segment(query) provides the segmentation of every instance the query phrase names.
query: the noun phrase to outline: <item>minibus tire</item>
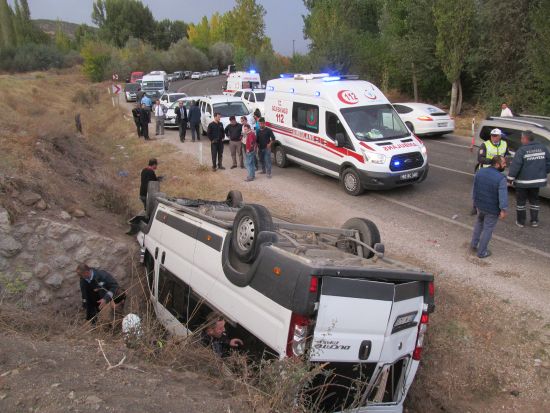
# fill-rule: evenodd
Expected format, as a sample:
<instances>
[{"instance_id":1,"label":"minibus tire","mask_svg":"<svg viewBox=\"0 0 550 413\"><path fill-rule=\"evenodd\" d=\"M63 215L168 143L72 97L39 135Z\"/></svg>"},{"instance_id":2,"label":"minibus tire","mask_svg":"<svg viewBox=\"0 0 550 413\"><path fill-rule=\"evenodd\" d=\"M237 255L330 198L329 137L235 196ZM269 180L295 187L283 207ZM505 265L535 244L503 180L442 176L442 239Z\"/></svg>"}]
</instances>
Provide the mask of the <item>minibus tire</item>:
<instances>
[{"instance_id":1,"label":"minibus tire","mask_svg":"<svg viewBox=\"0 0 550 413\"><path fill-rule=\"evenodd\" d=\"M364 191L359 174L354 168L347 168L342 172L341 177L341 182L344 189L346 193L350 195L355 196L361 195ZM352 188L350 185L351 182L355 182L356 185Z\"/></svg>"},{"instance_id":2,"label":"minibus tire","mask_svg":"<svg viewBox=\"0 0 550 413\"><path fill-rule=\"evenodd\" d=\"M240 209L237 213L234 220L232 234L231 243L235 253L242 262L248 263L254 261L259 251L259 247L257 243L259 233L265 231L274 231L273 222L270 212L264 206L255 204L247 204Z\"/></svg>"},{"instance_id":3,"label":"minibus tire","mask_svg":"<svg viewBox=\"0 0 550 413\"><path fill-rule=\"evenodd\" d=\"M374 249L374 245L381 242L380 233L375 223L367 219L355 217L348 220L342 225L342 229L350 229L359 231L360 240ZM357 246L351 241L338 241L338 247L345 250L350 253L357 255ZM364 249L364 258L373 258L374 254L372 251Z\"/></svg>"},{"instance_id":4,"label":"minibus tire","mask_svg":"<svg viewBox=\"0 0 550 413\"><path fill-rule=\"evenodd\" d=\"M241 192L237 190L230 190L228 194L226 200L227 206L237 208L243 205L243 196Z\"/></svg>"},{"instance_id":5,"label":"minibus tire","mask_svg":"<svg viewBox=\"0 0 550 413\"><path fill-rule=\"evenodd\" d=\"M275 151L274 155L275 159L275 164L280 168L285 168L287 167L289 163L288 159L286 155L286 152L282 146L283 145L279 145L275 147Z\"/></svg>"}]
</instances>

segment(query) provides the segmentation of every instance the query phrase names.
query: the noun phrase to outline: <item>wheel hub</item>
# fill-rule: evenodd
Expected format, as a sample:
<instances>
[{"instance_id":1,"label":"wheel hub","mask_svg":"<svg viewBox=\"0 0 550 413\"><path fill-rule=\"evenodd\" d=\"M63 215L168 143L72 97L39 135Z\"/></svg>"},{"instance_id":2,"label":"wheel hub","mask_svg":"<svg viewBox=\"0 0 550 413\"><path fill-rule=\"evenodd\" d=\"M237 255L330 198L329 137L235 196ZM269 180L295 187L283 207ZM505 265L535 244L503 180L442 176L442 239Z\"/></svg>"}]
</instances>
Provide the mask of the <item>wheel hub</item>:
<instances>
[{"instance_id":1,"label":"wheel hub","mask_svg":"<svg viewBox=\"0 0 550 413\"><path fill-rule=\"evenodd\" d=\"M347 190L351 192L355 191L357 186L357 181L356 177L352 174L348 173L344 178L344 184Z\"/></svg>"},{"instance_id":2,"label":"wheel hub","mask_svg":"<svg viewBox=\"0 0 550 413\"><path fill-rule=\"evenodd\" d=\"M237 242L240 249L247 251L251 249L254 241L255 235L255 228L254 223L251 217L246 216L241 219L239 223L237 234Z\"/></svg>"}]
</instances>

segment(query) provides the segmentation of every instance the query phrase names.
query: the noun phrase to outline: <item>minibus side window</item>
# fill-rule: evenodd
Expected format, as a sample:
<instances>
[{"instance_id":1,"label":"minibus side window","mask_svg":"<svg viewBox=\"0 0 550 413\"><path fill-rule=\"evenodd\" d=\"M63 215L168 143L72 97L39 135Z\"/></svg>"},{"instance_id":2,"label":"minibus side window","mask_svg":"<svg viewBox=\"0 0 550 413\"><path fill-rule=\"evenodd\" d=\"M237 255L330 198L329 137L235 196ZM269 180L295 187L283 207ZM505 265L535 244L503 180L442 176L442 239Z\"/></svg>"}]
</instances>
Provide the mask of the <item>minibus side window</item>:
<instances>
[{"instance_id":1,"label":"minibus side window","mask_svg":"<svg viewBox=\"0 0 550 413\"><path fill-rule=\"evenodd\" d=\"M354 149L351 144L347 133L344 127L339 119L336 114L327 111L325 117L326 123L325 128L326 126L326 133L328 137L335 141L336 141L336 133L341 133L345 135L346 141L346 147L350 149Z\"/></svg>"},{"instance_id":2,"label":"minibus side window","mask_svg":"<svg viewBox=\"0 0 550 413\"><path fill-rule=\"evenodd\" d=\"M318 106L295 102L293 104L293 117L292 119L293 127L297 128L314 133L318 133L319 129L319 108Z\"/></svg>"},{"instance_id":3,"label":"minibus side window","mask_svg":"<svg viewBox=\"0 0 550 413\"><path fill-rule=\"evenodd\" d=\"M159 303L161 304L184 325L187 323L187 311L189 287L182 281L164 267L162 265L159 271L158 294Z\"/></svg>"}]
</instances>

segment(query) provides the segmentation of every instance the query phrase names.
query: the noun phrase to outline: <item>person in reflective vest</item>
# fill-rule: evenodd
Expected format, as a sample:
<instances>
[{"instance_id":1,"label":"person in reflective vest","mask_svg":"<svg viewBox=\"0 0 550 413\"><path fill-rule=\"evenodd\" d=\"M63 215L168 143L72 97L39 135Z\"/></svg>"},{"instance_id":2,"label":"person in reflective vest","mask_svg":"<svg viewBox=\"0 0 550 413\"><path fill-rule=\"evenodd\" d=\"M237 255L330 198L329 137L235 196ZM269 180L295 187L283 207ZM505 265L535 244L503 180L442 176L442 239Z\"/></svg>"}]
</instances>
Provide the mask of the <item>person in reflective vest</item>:
<instances>
[{"instance_id":1,"label":"person in reflective vest","mask_svg":"<svg viewBox=\"0 0 550 413\"><path fill-rule=\"evenodd\" d=\"M485 168L490 166L492 158L496 156L503 156L505 157L509 156L508 146L506 141L502 140L502 133L500 129L496 128L491 131L490 139L481 144L479 149L478 156L478 161L479 167Z\"/></svg>"}]
</instances>

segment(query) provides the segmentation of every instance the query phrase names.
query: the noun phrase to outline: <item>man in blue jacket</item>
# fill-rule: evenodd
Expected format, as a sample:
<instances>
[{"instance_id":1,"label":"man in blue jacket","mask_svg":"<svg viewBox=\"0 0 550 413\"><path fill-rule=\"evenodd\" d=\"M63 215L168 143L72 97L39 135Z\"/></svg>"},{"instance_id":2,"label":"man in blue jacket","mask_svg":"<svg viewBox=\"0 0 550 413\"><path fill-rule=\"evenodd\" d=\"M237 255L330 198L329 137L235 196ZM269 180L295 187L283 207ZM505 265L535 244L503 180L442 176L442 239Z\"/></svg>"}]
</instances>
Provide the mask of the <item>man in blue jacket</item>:
<instances>
[{"instance_id":1,"label":"man in blue jacket","mask_svg":"<svg viewBox=\"0 0 550 413\"><path fill-rule=\"evenodd\" d=\"M525 227L527 213L526 208L526 203L529 199L530 209L530 225L537 228L539 224L539 208L538 201L539 189L547 185L547 176L550 171L550 151L542 144L534 141L534 137L532 132L528 130L522 133L521 140L522 145L516 153L511 164L508 176L508 182L516 188L516 211L517 215L516 220L516 226Z\"/></svg>"},{"instance_id":2,"label":"man in blue jacket","mask_svg":"<svg viewBox=\"0 0 550 413\"><path fill-rule=\"evenodd\" d=\"M194 101L192 106L190 108L188 113L188 117L192 135L192 141L195 142L195 136L197 141L200 141L200 136L199 127L201 120L201 114L198 102Z\"/></svg>"},{"instance_id":3,"label":"man in blue jacket","mask_svg":"<svg viewBox=\"0 0 550 413\"><path fill-rule=\"evenodd\" d=\"M471 248L476 251L479 258L486 258L492 254L487 248L499 218L503 219L507 216L508 200L506 176L502 173L506 166L506 161L503 156L497 155L491 159L490 167L479 169L474 178L472 195L474 205L478 211L476 224L475 225L471 242Z\"/></svg>"}]
</instances>

